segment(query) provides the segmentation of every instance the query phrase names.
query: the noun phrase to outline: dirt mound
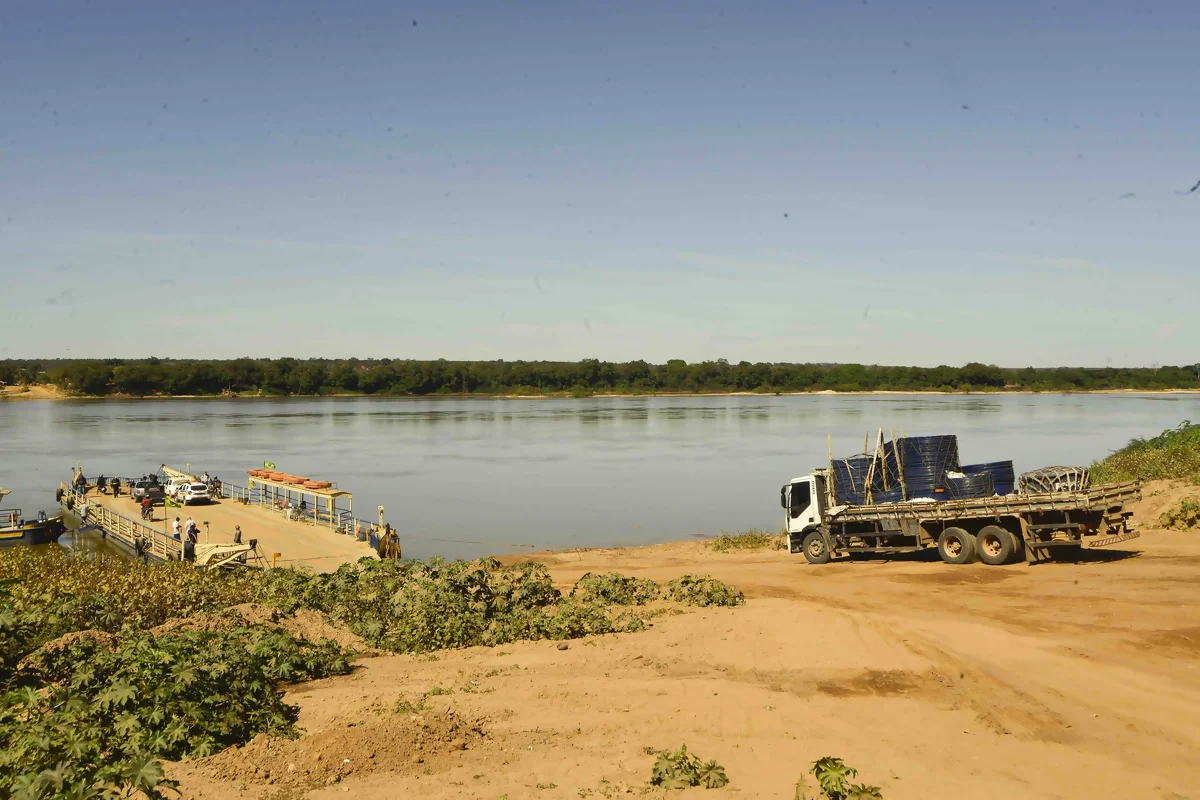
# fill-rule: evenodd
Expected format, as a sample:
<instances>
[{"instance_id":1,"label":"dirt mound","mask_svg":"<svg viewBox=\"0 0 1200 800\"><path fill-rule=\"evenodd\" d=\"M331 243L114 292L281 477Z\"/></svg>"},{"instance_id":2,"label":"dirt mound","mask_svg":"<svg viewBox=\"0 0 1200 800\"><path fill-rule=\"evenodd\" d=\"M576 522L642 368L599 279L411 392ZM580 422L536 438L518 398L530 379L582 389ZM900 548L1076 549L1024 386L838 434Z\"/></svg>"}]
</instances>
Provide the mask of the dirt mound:
<instances>
[{"instance_id":1,"label":"dirt mound","mask_svg":"<svg viewBox=\"0 0 1200 800\"><path fill-rule=\"evenodd\" d=\"M89 640L93 641L99 646L111 650L116 648L116 637L103 631L92 630L70 632L48 642L39 648L23 657L18 664L18 670L27 669L30 665L31 660L40 655L57 652L79 642Z\"/></svg>"},{"instance_id":2,"label":"dirt mound","mask_svg":"<svg viewBox=\"0 0 1200 800\"><path fill-rule=\"evenodd\" d=\"M323 639L332 639L341 646L355 649L361 653L375 652L361 638L345 628L332 623L317 611L301 610L292 615L285 615L270 607L252 603L247 603L217 612L201 612L188 617L169 620L151 631L156 635L182 630L214 631L237 624L261 624L277 627L295 636L315 643Z\"/></svg>"},{"instance_id":3,"label":"dirt mound","mask_svg":"<svg viewBox=\"0 0 1200 800\"><path fill-rule=\"evenodd\" d=\"M452 710L415 715L405 715L387 711L375 719L318 732L295 740L276 738L261 734L242 747L233 747L207 759L179 764L169 772L176 777L255 785L269 784L278 791L292 789L300 793L317 787L335 784L350 776L367 776L377 773L438 772L456 765L455 753L478 748L486 742L486 734L481 722L461 718Z\"/></svg>"}]
</instances>

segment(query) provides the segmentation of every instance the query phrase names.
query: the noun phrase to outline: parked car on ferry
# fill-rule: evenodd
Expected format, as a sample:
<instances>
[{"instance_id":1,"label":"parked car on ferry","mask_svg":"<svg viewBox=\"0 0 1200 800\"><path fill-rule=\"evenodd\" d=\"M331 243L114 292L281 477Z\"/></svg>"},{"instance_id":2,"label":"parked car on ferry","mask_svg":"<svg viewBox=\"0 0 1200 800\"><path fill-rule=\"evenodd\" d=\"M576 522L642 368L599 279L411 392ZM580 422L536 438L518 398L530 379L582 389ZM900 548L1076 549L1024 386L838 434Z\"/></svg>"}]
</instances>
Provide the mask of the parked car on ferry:
<instances>
[{"instance_id":1,"label":"parked car on ferry","mask_svg":"<svg viewBox=\"0 0 1200 800\"><path fill-rule=\"evenodd\" d=\"M205 483L196 482L192 483L181 484L177 489L175 497L176 501L181 505L208 503L211 501L211 493L209 488Z\"/></svg>"},{"instance_id":2,"label":"parked car on ferry","mask_svg":"<svg viewBox=\"0 0 1200 800\"><path fill-rule=\"evenodd\" d=\"M134 483L130 491L131 497L140 504L143 499L148 497L152 504L162 504L165 496L164 488L157 481L139 480Z\"/></svg>"}]
</instances>

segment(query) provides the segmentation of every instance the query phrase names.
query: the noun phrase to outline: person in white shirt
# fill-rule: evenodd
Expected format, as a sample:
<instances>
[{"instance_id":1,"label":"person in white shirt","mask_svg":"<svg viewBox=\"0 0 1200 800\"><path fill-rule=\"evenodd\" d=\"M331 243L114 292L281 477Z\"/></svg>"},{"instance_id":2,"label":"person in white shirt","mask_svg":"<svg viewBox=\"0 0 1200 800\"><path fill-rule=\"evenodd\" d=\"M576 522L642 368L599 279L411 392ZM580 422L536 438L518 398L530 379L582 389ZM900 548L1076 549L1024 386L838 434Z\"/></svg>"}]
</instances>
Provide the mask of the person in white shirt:
<instances>
[{"instance_id":1,"label":"person in white shirt","mask_svg":"<svg viewBox=\"0 0 1200 800\"><path fill-rule=\"evenodd\" d=\"M89 508L89 502L85 499L80 502L78 506L78 512L81 519L86 524Z\"/></svg>"},{"instance_id":2,"label":"person in white shirt","mask_svg":"<svg viewBox=\"0 0 1200 800\"><path fill-rule=\"evenodd\" d=\"M196 524L193 518L190 515L184 525L184 533L190 536L193 530L197 528Z\"/></svg>"},{"instance_id":3,"label":"person in white shirt","mask_svg":"<svg viewBox=\"0 0 1200 800\"><path fill-rule=\"evenodd\" d=\"M172 524L173 535L175 539L180 540L182 539L181 534L181 525L179 517L176 517Z\"/></svg>"}]
</instances>

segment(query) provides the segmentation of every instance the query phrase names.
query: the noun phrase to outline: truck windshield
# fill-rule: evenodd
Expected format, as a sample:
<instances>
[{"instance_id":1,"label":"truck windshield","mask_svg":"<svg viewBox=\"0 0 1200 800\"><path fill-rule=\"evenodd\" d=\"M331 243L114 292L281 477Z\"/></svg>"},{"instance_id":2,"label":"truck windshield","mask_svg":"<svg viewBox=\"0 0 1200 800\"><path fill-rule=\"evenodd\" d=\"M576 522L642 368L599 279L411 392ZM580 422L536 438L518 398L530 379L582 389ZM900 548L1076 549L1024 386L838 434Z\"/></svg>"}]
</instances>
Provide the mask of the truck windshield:
<instances>
[{"instance_id":1,"label":"truck windshield","mask_svg":"<svg viewBox=\"0 0 1200 800\"><path fill-rule=\"evenodd\" d=\"M791 491L791 501L790 512L793 519L799 516L811 505L811 484L806 482L792 484Z\"/></svg>"}]
</instances>

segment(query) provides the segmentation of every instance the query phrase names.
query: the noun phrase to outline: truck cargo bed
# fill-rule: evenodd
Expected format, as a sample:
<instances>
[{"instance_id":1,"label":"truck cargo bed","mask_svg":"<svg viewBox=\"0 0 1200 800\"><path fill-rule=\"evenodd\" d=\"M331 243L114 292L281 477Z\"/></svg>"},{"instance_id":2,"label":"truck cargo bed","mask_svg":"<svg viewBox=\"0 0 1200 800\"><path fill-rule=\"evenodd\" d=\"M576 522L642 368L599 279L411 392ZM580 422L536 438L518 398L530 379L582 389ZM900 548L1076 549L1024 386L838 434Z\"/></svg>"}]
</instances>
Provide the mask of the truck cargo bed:
<instances>
[{"instance_id":1,"label":"truck cargo bed","mask_svg":"<svg viewBox=\"0 0 1200 800\"><path fill-rule=\"evenodd\" d=\"M827 513L830 522L873 521L904 518L951 520L965 518L1059 510L1103 511L1141 499L1141 491L1139 482L1124 482L1093 487L1081 492L1044 493L1024 495L1020 494L945 501L908 501L870 505L853 505L830 508Z\"/></svg>"}]
</instances>

